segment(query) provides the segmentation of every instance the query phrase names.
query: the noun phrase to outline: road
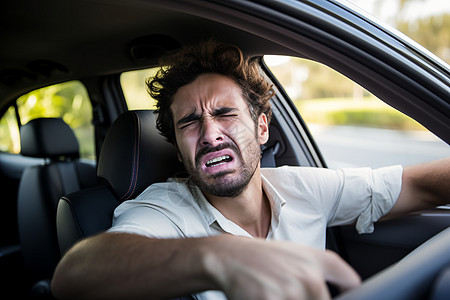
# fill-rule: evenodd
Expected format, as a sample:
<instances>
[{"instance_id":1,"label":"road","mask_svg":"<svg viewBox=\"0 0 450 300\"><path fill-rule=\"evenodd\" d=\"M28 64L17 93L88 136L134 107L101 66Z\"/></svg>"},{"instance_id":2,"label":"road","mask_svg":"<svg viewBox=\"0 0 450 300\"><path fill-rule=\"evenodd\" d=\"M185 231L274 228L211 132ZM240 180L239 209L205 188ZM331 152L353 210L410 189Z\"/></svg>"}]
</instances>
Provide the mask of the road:
<instances>
[{"instance_id":1,"label":"road","mask_svg":"<svg viewBox=\"0 0 450 300\"><path fill-rule=\"evenodd\" d=\"M327 127L320 125L310 125L310 130L314 137L327 163L328 167L332 168L351 167L358 167L365 166L374 168L396 164L400 164L404 166L446 157L450 157L450 146L429 132L415 131L401 131L358 127L342 126Z\"/></svg>"}]
</instances>

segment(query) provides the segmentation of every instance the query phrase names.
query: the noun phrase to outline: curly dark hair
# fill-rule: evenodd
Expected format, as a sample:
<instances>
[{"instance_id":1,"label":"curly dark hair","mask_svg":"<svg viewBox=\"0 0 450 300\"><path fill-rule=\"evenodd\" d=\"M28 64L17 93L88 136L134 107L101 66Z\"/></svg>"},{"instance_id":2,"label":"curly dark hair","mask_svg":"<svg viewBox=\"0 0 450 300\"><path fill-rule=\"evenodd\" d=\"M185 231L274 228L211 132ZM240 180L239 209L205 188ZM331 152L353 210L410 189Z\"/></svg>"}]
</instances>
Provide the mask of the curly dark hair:
<instances>
[{"instance_id":1,"label":"curly dark hair","mask_svg":"<svg viewBox=\"0 0 450 300\"><path fill-rule=\"evenodd\" d=\"M175 54L162 58L160 62L160 68L154 77L147 79L146 84L150 95L157 100L157 110L155 111L158 115L156 123L158 129L168 142L176 145L173 116L170 107L174 95L179 88L194 81L200 75L206 73L217 73L231 78L242 89L243 97L247 102L252 119L257 122L259 116L263 113L266 115L269 123L272 114L271 110L270 99L274 93L272 85L266 81L261 74L257 61L244 56L241 50L237 47L233 45L225 44L213 40L209 40L198 44L183 47Z\"/></svg>"}]
</instances>

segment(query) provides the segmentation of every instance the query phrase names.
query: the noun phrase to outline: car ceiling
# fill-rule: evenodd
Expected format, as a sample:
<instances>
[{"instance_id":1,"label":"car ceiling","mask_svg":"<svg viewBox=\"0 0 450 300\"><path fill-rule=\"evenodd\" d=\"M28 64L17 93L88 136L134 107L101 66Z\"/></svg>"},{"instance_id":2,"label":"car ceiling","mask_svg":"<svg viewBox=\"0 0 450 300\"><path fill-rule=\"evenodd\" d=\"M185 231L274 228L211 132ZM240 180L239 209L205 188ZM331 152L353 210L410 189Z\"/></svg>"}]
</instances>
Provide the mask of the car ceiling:
<instances>
[{"instance_id":1,"label":"car ceiling","mask_svg":"<svg viewBox=\"0 0 450 300\"><path fill-rule=\"evenodd\" d=\"M155 65L161 47L170 50L179 43L184 44L219 35L221 40L231 42L239 41L239 45L246 51L251 53L253 49L269 49L275 46L266 40L229 26L181 12L166 9L150 1L105 1L99 0L63 1L53 0L39 1L8 0L0 2L0 35L3 43L0 49L0 108L12 99L35 88L62 81L96 75L104 75ZM156 55L151 58L139 55L148 50Z\"/></svg>"}]
</instances>

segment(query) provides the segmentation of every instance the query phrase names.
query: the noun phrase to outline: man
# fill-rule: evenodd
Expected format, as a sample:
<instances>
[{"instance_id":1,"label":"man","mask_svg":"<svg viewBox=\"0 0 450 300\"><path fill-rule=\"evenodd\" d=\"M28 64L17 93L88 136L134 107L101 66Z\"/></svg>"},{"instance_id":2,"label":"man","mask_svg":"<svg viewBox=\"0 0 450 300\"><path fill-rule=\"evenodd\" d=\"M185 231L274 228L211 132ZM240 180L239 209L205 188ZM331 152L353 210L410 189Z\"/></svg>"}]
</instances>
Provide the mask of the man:
<instances>
[{"instance_id":1,"label":"man","mask_svg":"<svg viewBox=\"0 0 450 300\"><path fill-rule=\"evenodd\" d=\"M52 290L57 297L78 299L101 298L113 299L168 298L192 294L198 299L323 299L330 298L326 282L332 283L343 290L358 286L361 280L353 269L334 253L324 250L326 226L356 222L358 232L371 232L374 222L383 217L390 217L438 205L449 196L450 160L402 169L398 166L375 170L365 169L339 170L293 167L260 169L260 148L268 139L268 128L271 114L269 100L273 93L272 88L261 76L256 63L244 57L238 48L210 41L183 49L163 63L165 67L148 83L150 92L158 101L158 129L174 145L191 178L152 185L134 200L127 201L116 209L112 228L108 232L80 241L62 259L53 277Z\"/></svg>"}]
</instances>

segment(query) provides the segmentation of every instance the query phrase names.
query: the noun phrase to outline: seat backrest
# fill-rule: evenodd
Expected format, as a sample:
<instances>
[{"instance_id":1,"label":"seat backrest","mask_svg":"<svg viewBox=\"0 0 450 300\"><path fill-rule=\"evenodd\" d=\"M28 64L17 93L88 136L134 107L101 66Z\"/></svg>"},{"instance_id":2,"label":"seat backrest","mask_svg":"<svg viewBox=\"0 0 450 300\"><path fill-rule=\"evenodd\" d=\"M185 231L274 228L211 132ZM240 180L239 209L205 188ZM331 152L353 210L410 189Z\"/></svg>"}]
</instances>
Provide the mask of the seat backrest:
<instances>
[{"instance_id":1,"label":"seat backrest","mask_svg":"<svg viewBox=\"0 0 450 300\"><path fill-rule=\"evenodd\" d=\"M109 184L116 196L119 202L134 198L152 183L165 181L170 177L181 175L185 175L185 169L182 163L178 159L176 148L167 142L159 133L156 127L156 116L152 110L138 110L136 111L129 111L121 115L112 125L103 143L98 164L98 176L103 179Z\"/></svg>"},{"instance_id":2,"label":"seat backrest","mask_svg":"<svg viewBox=\"0 0 450 300\"><path fill-rule=\"evenodd\" d=\"M52 277L54 269L60 258L60 255L56 231L56 209L59 198L65 194L98 184L95 165L79 160L78 142L72 130L61 118L40 118L31 121L21 127L21 154L25 156L44 158L45 164L32 166L25 169L21 177L18 193L17 206L19 234L25 268L30 276L31 283Z\"/></svg>"},{"instance_id":3,"label":"seat backrest","mask_svg":"<svg viewBox=\"0 0 450 300\"><path fill-rule=\"evenodd\" d=\"M134 198L152 183L166 181L168 177L185 176L185 170L183 164L179 162L175 147L166 142L156 129L156 117L152 110L127 111L117 118L109 129L102 146L98 163L98 175L104 182L103 186L72 193L61 198L58 205L57 220L58 237L61 253L65 253L75 242L85 237L104 231L112 225L113 210L123 201Z\"/></svg>"}]
</instances>

